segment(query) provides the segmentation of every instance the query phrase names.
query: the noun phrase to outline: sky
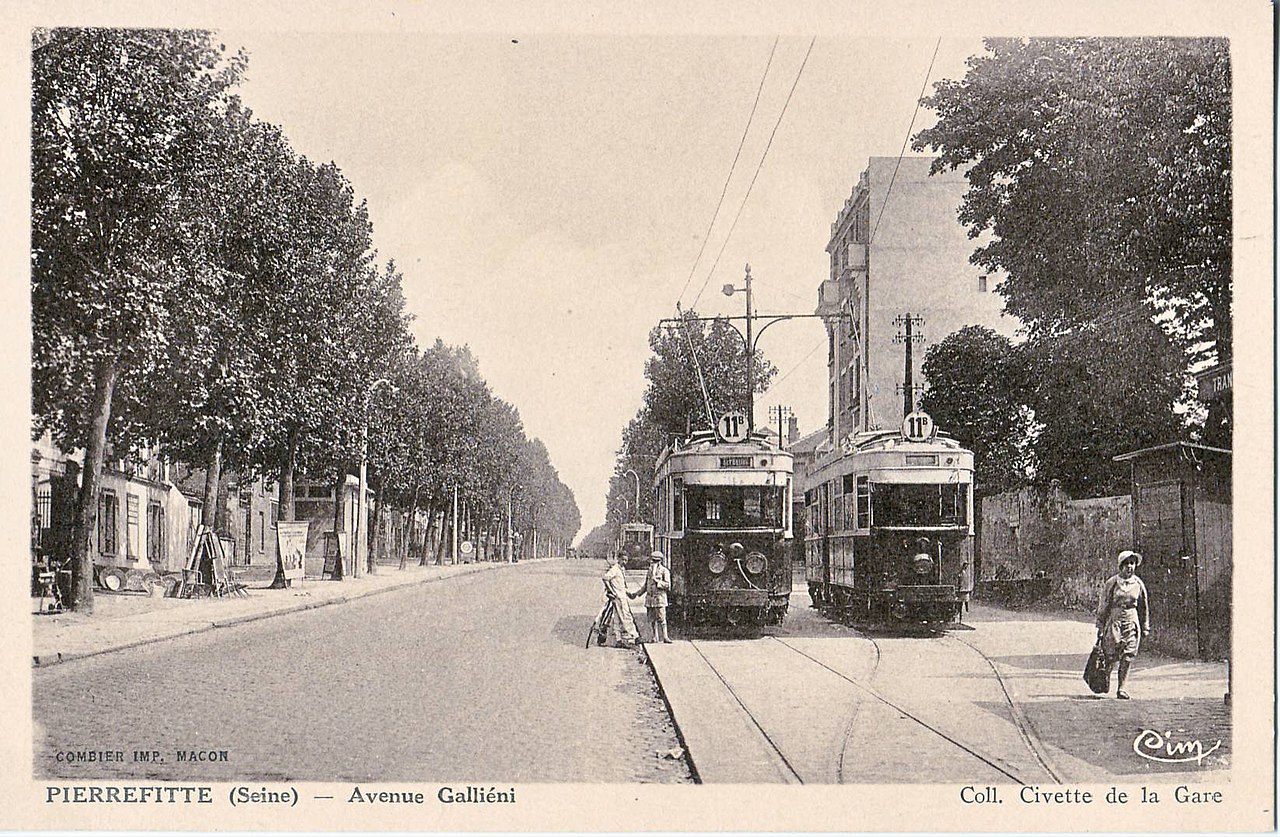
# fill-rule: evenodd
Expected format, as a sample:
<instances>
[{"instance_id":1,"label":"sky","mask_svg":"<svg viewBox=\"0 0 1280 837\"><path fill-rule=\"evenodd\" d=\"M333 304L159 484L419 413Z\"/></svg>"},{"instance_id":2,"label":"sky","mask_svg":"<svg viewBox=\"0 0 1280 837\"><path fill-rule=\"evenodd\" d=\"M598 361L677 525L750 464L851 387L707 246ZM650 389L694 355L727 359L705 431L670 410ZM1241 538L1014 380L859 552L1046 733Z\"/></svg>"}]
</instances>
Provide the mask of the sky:
<instances>
[{"instance_id":1,"label":"sky","mask_svg":"<svg viewBox=\"0 0 1280 837\"><path fill-rule=\"evenodd\" d=\"M281 126L297 151L316 161L335 161L368 204L380 257L397 261L419 346L435 341L470 346L495 394L517 406L529 436L540 438L583 513L581 536L603 521L605 495L623 429L642 404L648 332L680 303L705 315L743 315L744 299L719 292L726 282L741 285L745 264L751 264L755 309L761 313L813 313L818 284L827 277L829 229L871 156L897 156L908 134L933 123L933 113L915 105L925 79L962 78L965 58L983 51L977 39L825 37L785 36L746 36L477 33L438 35L386 32L302 33L222 30L227 46L245 48L250 60L241 96L258 117ZM827 415L825 333L819 320L778 323L758 345L780 371L771 390L756 399L758 424L780 403L792 409L804 434L822 426ZM715 224L707 234L740 143L740 153Z\"/></svg>"}]
</instances>

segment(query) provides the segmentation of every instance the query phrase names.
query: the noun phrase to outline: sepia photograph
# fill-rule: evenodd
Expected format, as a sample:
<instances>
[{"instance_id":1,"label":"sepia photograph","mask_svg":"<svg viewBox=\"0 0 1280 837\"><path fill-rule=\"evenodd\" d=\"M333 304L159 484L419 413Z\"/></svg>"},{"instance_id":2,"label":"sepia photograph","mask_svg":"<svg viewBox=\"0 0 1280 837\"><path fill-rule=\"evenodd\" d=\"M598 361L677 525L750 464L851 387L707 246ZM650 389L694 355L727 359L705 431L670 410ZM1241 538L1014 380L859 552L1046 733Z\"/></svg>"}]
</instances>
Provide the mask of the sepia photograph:
<instances>
[{"instance_id":1,"label":"sepia photograph","mask_svg":"<svg viewBox=\"0 0 1280 837\"><path fill-rule=\"evenodd\" d=\"M858 8L868 25L825 7L734 22L716 14L495 13L403 3L306 15L219 8L77 10L33 2L6 31L10 178L18 194L6 249L30 281L9 283L8 531L27 537L29 595L8 605L11 766L0 827L17 829L474 831L1267 830L1275 828L1274 265L1272 9L1186 3L1161 20L1122 3L1114 20L1041 8L1049 23L985 11Z\"/></svg>"}]
</instances>

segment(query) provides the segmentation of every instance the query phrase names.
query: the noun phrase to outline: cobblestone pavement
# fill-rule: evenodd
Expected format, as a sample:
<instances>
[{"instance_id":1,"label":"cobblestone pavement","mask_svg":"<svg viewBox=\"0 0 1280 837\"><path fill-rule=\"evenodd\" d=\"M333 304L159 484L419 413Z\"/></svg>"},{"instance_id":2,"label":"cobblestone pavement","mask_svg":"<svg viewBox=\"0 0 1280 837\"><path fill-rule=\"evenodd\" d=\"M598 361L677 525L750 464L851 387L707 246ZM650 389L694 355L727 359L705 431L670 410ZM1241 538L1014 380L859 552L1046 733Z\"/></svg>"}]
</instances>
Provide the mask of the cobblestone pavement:
<instances>
[{"instance_id":1,"label":"cobblestone pavement","mask_svg":"<svg viewBox=\"0 0 1280 837\"><path fill-rule=\"evenodd\" d=\"M688 766L648 669L634 650L583 646L589 625L600 604L599 562L540 562L397 589L330 607L307 610L33 669L36 776L74 778L143 777L168 780L232 780L572 782L690 782ZM65 753L122 751L124 761L103 763L65 762ZM163 761L134 761L134 751L156 752Z\"/></svg>"}]
</instances>

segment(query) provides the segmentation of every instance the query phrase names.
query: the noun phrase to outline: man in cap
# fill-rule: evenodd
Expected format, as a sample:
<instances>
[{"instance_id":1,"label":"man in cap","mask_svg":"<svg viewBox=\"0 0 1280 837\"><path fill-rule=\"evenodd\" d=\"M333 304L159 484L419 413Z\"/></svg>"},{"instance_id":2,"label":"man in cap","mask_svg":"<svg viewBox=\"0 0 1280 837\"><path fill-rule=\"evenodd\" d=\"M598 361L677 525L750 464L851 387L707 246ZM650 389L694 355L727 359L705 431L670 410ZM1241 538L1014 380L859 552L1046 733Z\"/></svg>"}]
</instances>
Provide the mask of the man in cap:
<instances>
[{"instance_id":1,"label":"man in cap","mask_svg":"<svg viewBox=\"0 0 1280 837\"><path fill-rule=\"evenodd\" d=\"M661 641L665 643L671 643L668 633L666 617L667 601L667 592L670 588L670 572L664 564L665 556L661 551L653 551L651 555L644 585L639 591L627 594L632 598L636 598L643 592L645 596L645 605L653 642Z\"/></svg>"}]
</instances>

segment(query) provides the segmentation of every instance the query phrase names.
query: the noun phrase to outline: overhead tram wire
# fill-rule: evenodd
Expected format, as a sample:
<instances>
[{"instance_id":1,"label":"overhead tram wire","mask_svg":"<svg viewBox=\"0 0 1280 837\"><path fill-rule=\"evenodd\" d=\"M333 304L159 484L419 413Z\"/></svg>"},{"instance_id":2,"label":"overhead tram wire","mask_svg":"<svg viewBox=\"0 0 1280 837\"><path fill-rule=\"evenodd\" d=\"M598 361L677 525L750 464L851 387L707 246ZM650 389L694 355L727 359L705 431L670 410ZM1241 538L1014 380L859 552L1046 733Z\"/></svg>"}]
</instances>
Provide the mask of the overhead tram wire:
<instances>
[{"instance_id":1,"label":"overhead tram wire","mask_svg":"<svg viewBox=\"0 0 1280 837\"><path fill-rule=\"evenodd\" d=\"M703 254L713 228L723 204L730 183L757 110L763 88L780 38L776 37L769 56L744 130L712 218L703 237L702 243L687 278L677 298L677 310L679 310L680 302L692 279Z\"/></svg>"},{"instance_id":2,"label":"overhead tram wire","mask_svg":"<svg viewBox=\"0 0 1280 837\"><path fill-rule=\"evenodd\" d=\"M917 98L910 123L884 198L878 215L868 240L868 246L873 242L893 188L899 168L909 142L916 118L927 87L940 45L941 37L939 37L936 43L919 96Z\"/></svg>"},{"instance_id":3,"label":"overhead tram wire","mask_svg":"<svg viewBox=\"0 0 1280 837\"><path fill-rule=\"evenodd\" d=\"M811 41L771 133L763 153L737 213L722 246L690 308L695 308L710 280L718 263L724 252L740 218L771 147L799 81L806 66L816 40L815 35Z\"/></svg>"}]
</instances>

